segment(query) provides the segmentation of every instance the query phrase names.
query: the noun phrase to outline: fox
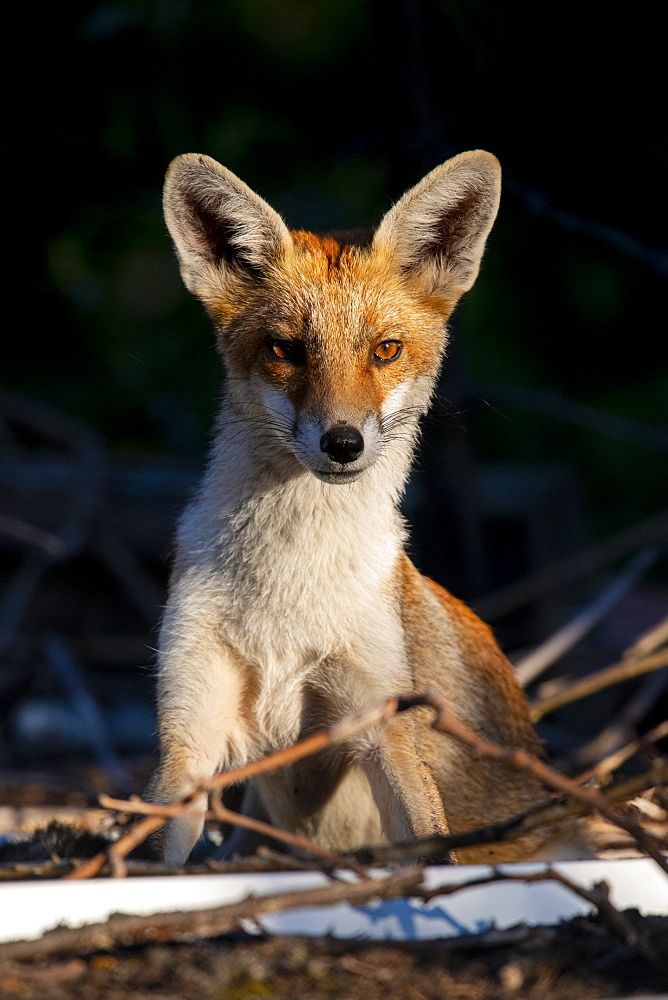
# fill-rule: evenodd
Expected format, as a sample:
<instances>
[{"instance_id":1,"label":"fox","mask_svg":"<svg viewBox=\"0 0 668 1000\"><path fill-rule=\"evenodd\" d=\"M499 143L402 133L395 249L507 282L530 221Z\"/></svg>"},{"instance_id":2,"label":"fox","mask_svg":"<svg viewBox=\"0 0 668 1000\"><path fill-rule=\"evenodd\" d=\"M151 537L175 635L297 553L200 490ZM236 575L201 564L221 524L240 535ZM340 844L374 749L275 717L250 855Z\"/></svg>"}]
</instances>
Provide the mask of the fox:
<instances>
[{"instance_id":1,"label":"fox","mask_svg":"<svg viewBox=\"0 0 668 1000\"><path fill-rule=\"evenodd\" d=\"M279 214L230 170L204 154L184 154L171 162L164 185L164 212L185 287L202 303L213 324L225 375L210 456L200 487L179 522L169 593L159 638L157 691L160 761L148 795L155 803L172 803L225 769L240 767L395 695L436 688L466 725L502 746L542 753L522 691L490 629L463 603L417 570L406 553L407 529L399 507L410 471L422 417L427 412L448 342L448 322L458 301L473 286L499 204L502 169L493 154L477 150L459 154L432 170L393 205L373 232L315 234L289 228ZM528 810L547 797L538 780L473 755L454 739L433 730L428 708L394 716L339 746L255 779L244 794L243 810L339 853L370 844L397 843L478 828ZM576 838L535 831L516 841L461 849L444 859L458 864L582 856ZM202 832L206 795L199 793L189 814L169 820L162 833L157 852L166 863L184 864ZM239 832L222 849L239 854L245 835Z\"/></svg>"}]
</instances>

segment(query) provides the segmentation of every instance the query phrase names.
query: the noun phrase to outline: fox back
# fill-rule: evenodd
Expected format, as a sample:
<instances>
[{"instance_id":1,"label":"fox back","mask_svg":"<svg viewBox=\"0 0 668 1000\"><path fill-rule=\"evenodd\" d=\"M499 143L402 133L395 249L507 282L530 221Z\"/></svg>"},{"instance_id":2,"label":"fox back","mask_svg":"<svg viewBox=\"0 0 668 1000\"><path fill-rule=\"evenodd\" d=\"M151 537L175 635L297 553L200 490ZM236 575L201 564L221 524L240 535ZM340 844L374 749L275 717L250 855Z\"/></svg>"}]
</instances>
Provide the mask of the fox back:
<instances>
[{"instance_id":1,"label":"fox back","mask_svg":"<svg viewBox=\"0 0 668 1000\"><path fill-rule=\"evenodd\" d=\"M466 723L504 745L539 750L522 694L490 631L465 606L418 573L404 552L404 525L397 508L409 473L420 417L428 407L447 341L447 322L460 297L473 285L498 205L501 169L491 154L479 151L456 156L430 173L392 208L369 239L289 231L279 215L232 173L206 156L188 154L172 162L165 184L165 214L187 288L201 300L213 322L227 374L212 453L200 491L181 520L177 555L160 642L159 704L162 761L151 791L155 801L172 801L221 768L240 765L392 695L436 685ZM530 807L543 796L534 780L469 757L456 742L429 729L427 715L401 716L339 748L258 780L247 796L247 810L340 851L384 838L403 840L488 824ZM184 861L201 829L200 819L172 820L161 848L166 860ZM464 861L550 855L551 848L536 833L516 845L460 852Z\"/></svg>"}]
</instances>

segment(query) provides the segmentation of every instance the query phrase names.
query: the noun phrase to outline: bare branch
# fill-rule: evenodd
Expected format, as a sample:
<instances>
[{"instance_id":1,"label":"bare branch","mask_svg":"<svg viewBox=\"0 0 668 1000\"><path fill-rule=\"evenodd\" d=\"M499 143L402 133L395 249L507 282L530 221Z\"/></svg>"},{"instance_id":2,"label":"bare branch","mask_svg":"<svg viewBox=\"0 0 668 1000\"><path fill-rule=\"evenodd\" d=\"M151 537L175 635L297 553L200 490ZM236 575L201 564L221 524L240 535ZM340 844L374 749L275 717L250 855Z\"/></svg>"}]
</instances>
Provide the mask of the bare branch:
<instances>
[{"instance_id":1,"label":"bare branch","mask_svg":"<svg viewBox=\"0 0 668 1000\"><path fill-rule=\"evenodd\" d=\"M55 560L65 553L66 546L62 538L40 527L31 524L6 513L0 513L0 534L42 550Z\"/></svg>"},{"instance_id":2,"label":"bare branch","mask_svg":"<svg viewBox=\"0 0 668 1000\"><path fill-rule=\"evenodd\" d=\"M599 883L591 889L584 888L553 868L541 878L549 877L594 906L603 920L629 945L640 952L650 965L665 973L666 969L666 962L662 961L654 950L644 937L639 934L626 918L612 903L610 899L608 886L604 883ZM527 882L541 880L540 876L516 876Z\"/></svg>"},{"instance_id":3,"label":"bare branch","mask_svg":"<svg viewBox=\"0 0 668 1000\"><path fill-rule=\"evenodd\" d=\"M0 944L0 959L21 959L52 955L65 951L83 954L97 950L106 950L156 941L181 941L196 938L213 938L237 928L242 920L297 907L327 906L342 902L359 905L375 898L386 899L419 894L423 871L419 868L409 868L379 879L371 878L356 882L338 882L319 888L249 899L220 907L186 912L160 913L147 916L113 915L105 922L74 929L56 929L45 934L38 940Z\"/></svg>"},{"instance_id":4,"label":"bare branch","mask_svg":"<svg viewBox=\"0 0 668 1000\"><path fill-rule=\"evenodd\" d=\"M474 602L476 612L486 621L495 620L525 605L537 600L602 568L618 559L647 546L663 540L668 536L668 511L664 511L570 556L564 559L539 569L491 594Z\"/></svg>"},{"instance_id":5,"label":"bare branch","mask_svg":"<svg viewBox=\"0 0 668 1000\"><path fill-rule=\"evenodd\" d=\"M309 855L313 855L333 866L352 869L361 877L368 877L366 870L350 858L325 849L316 844L309 838L282 830L252 817L237 813L226 808L215 793L212 797L212 817L222 822L242 827L283 842Z\"/></svg>"},{"instance_id":6,"label":"bare branch","mask_svg":"<svg viewBox=\"0 0 668 1000\"><path fill-rule=\"evenodd\" d=\"M515 839L537 828L591 811L599 811L615 825L620 825L668 872L665 859L652 839L632 820L620 817L610 804L615 798L615 788L605 793L583 788L524 751L498 747L475 734L461 723L437 694L429 693L400 699L390 699L381 706L341 722L330 729L244 768L218 775L207 787L221 788L256 773L287 765L336 741L343 742L353 734L389 716L395 711L402 711L425 704L439 712L435 727L449 726L446 731L467 743L474 752L500 760L511 766L530 771L543 783L576 798L576 803L548 802L526 813L478 830L387 847L363 848L351 855L360 864L402 862L440 855L450 849ZM124 801L102 796L99 803L105 807L148 816L114 845L115 852L123 857L172 816L181 816L202 789L196 787L183 801L167 805L157 805L136 800ZM643 775L622 787L627 798L641 790L668 780L668 765L653 767L650 777ZM107 859L106 853L101 853L66 878L87 878L99 873ZM257 821L226 811L225 820L256 829ZM280 840L289 840L284 831L262 825L261 832ZM323 856L315 844L291 840L292 846Z\"/></svg>"},{"instance_id":7,"label":"bare branch","mask_svg":"<svg viewBox=\"0 0 668 1000\"><path fill-rule=\"evenodd\" d=\"M124 858L136 847L166 822L165 818L157 816L149 816L137 824L126 834L113 844L114 858L113 864L118 865L120 859ZM108 852L106 851L98 854L68 874L63 877L68 880L81 880L93 877L98 874L108 859Z\"/></svg>"},{"instance_id":8,"label":"bare branch","mask_svg":"<svg viewBox=\"0 0 668 1000\"><path fill-rule=\"evenodd\" d=\"M532 721L536 722L548 714L565 705L589 696L605 688L659 669L668 666L668 649L664 649L642 659L625 659L614 665L590 675L563 690L558 692L531 705L530 709Z\"/></svg>"},{"instance_id":9,"label":"bare branch","mask_svg":"<svg viewBox=\"0 0 668 1000\"><path fill-rule=\"evenodd\" d=\"M521 687L526 687L544 672L547 668L560 659L604 618L622 599L639 579L656 560L662 550L658 545L641 550L631 561L595 599L542 643L515 663L516 674Z\"/></svg>"},{"instance_id":10,"label":"bare branch","mask_svg":"<svg viewBox=\"0 0 668 1000\"><path fill-rule=\"evenodd\" d=\"M560 797L548 801L528 811L495 824L460 833L397 844L366 846L354 852L355 859L368 866L382 866L417 863L421 859L440 856L449 851L492 843L505 842L518 839L535 830L548 826L554 826L570 818L585 815L594 811L591 806L580 801L566 797ZM651 769L624 782L609 786L600 792L609 803L624 803L646 790L668 781L668 761L654 765Z\"/></svg>"},{"instance_id":11,"label":"bare branch","mask_svg":"<svg viewBox=\"0 0 668 1000\"><path fill-rule=\"evenodd\" d=\"M423 839L401 844L366 846L343 858L340 867L351 867L351 859L363 865L411 864L430 857L441 857L451 850L517 839L539 828L557 824L572 817L581 816L593 810L591 806L578 800L559 797L546 802L523 813L494 824L460 833ZM625 802L646 790L668 781L668 762L657 762L650 769L623 782L611 785L600 792L609 803ZM136 797L129 800L122 800L100 795L99 802L102 807L122 812L153 816L170 817L183 815L187 807L181 803L161 805L146 802ZM227 811L226 820L292 844L298 850L304 849L313 855L321 852L315 845L299 844L294 836L239 814ZM206 813L206 817L213 818L213 813Z\"/></svg>"},{"instance_id":12,"label":"bare branch","mask_svg":"<svg viewBox=\"0 0 668 1000\"><path fill-rule=\"evenodd\" d=\"M121 812L148 816L161 817L165 819L183 816L187 811L189 815L209 816L206 810L196 810L188 809L188 803L186 799L169 804L159 804L147 802L135 795L126 800L111 797L103 793L98 796L99 805L103 808Z\"/></svg>"},{"instance_id":13,"label":"bare branch","mask_svg":"<svg viewBox=\"0 0 668 1000\"><path fill-rule=\"evenodd\" d=\"M637 753L648 750L653 744L668 736L668 720L666 720L648 732L639 737L598 763L593 770L600 782L604 782L606 778L625 762Z\"/></svg>"},{"instance_id":14,"label":"bare branch","mask_svg":"<svg viewBox=\"0 0 668 1000\"><path fill-rule=\"evenodd\" d=\"M668 642L668 616L660 622L642 635L635 643L624 652L623 659L636 659L641 658L655 651Z\"/></svg>"},{"instance_id":15,"label":"bare branch","mask_svg":"<svg viewBox=\"0 0 668 1000\"><path fill-rule=\"evenodd\" d=\"M10 942L0 945L0 958L4 960L20 960L51 956L63 952L85 954L95 950L109 950L152 942L180 941L217 937L238 927L242 921L289 909L333 905L343 902L357 906L373 899L411 897L428 901L477 887L503 882L531 883L556 881L594 907L613 931L657 968L665 968L656 954L611 902L604 885L590 889L579 885L551 868L528 874L508 873L494 869L490 874L429 890L423 887L423 869L414 867L380 878L368 878L355 882L336 882L324 887L256 898L208 909L137 916L114 915L105 922L74 929L59 928L47 932L38 940Z\"/></svg>"},{"instance_id":16,"label":"bare branch","mask_svg":"<svg viewBox=\"0 0 668 1000\"><path fill-rule=\"evenodd\" d=\"M387 700L380 705L343 719L329 728L301 741L289 748L281 750L232 771L222 772L200 787L204 790L222 789L262 773L284 767L327 747L347 742L351 737L384 721L399 711L400 698L395 697Z\"/></svg>"},{"instance_id":17,"label":"bare branch","mask_svg":"<svg viewBox=\"0 0 668 1000\"><path fill-rule=\"evenodd\" d=\"M386 719L397 711L399 699L391 698L381 705L344 719L327 729L292 746L235 770L221 773L210 781L192 789L183 799L168 806L168 810L176 808L175 812L170 811L168 815L183 815L183 810L203 791L212 792L244 780L257 774L287 766L295 761L312 754L325 747L345 742L354 735ZM166 822L168 817L162 806L148 811L150 815L117 841L113 846L116 864ZM101 852L71 873L64 877L68 879L83 879L93 877L100 872L108 858L107 852ZM275 839L281 839L281 832L272 828Z\"/></svg>"},{"instance_id":18,"label":"bare branch","mask_svg":"<svg viewBox=\"0 0 668 1000\"><path fill-rule=\"evenodd\" d=\"M401 700L400 708L422 705L427 705L435 710L437 716L432 726L439 731L449 734L467 746L477 755L498 761L514 769L530 773L546 786L574 797L601 814L612 823L627 831L631 835L642 851L651 857L668 876L668 861L655 841L635 820L621 814L611 806L603 795L596 789L581 786L544 763L523 749L502 747L492 743L466 726L449 707L443 698L434 691L428 691L423 695L417 695Z\"/></svg>"}]
</instances>

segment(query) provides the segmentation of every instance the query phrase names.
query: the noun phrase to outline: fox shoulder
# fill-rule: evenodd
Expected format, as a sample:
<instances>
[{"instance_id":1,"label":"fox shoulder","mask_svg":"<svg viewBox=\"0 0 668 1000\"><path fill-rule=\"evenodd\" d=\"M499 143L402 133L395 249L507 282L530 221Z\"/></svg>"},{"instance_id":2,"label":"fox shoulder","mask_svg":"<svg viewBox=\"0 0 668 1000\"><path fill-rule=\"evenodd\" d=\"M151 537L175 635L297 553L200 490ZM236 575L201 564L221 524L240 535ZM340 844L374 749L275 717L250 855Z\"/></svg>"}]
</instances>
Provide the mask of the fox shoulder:
<instances>
[{"instance_id":1,"label":"fox shoulder","mask_svg":"<svg viewBox=\"0 0 668 1000\"><path fill-rule=\"evenodd\" d=\"M491 629L464 603L428 577L421 575L405 555L402 570L403 614L408 646L416 663L416 679L418 683L432 682L447 697L452 697L468 723L502 745L523 747L533 753L542 754L541 744L532 726L526 701L511 664L501 650Z\"/></svg>"}]
</instances>

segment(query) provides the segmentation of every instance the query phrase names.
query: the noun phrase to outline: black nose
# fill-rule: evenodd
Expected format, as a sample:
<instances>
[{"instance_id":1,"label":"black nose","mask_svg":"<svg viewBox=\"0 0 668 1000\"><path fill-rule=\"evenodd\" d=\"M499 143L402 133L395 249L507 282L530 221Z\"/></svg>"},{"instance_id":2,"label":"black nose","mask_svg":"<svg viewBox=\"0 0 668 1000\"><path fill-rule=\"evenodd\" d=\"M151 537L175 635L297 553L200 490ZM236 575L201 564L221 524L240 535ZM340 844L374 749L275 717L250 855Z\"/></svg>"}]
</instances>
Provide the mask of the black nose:
<instances>
[{"instance_id":1,"label":"black nose","mask_svg":"<svg viewBox=\"0 0 668 1000\"><path fill-rule=\"evenodd\" d=\"M364 446L364 441L362 435L356 428L342 424L325 432L320 439L320 447L332 460L341 464L346 464L354 461L362 453Z\"/></svg>"}]
</instances>

